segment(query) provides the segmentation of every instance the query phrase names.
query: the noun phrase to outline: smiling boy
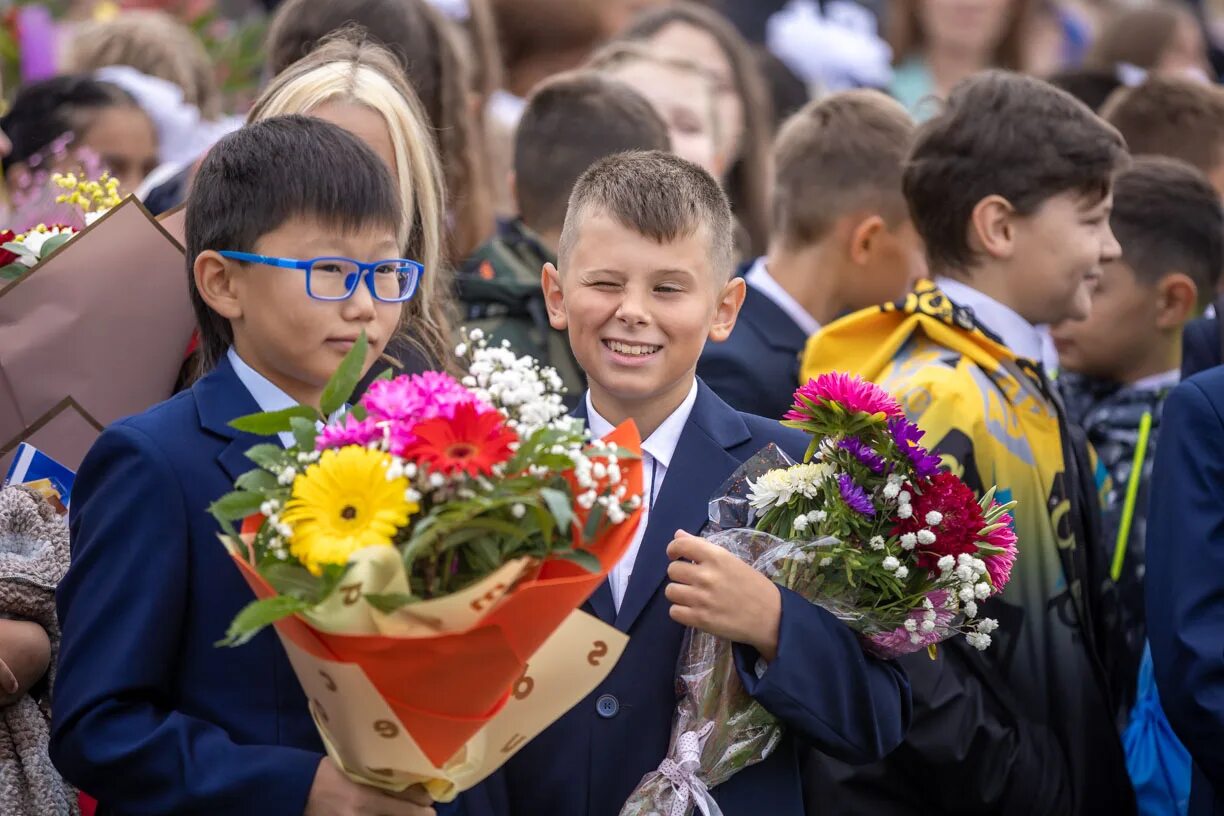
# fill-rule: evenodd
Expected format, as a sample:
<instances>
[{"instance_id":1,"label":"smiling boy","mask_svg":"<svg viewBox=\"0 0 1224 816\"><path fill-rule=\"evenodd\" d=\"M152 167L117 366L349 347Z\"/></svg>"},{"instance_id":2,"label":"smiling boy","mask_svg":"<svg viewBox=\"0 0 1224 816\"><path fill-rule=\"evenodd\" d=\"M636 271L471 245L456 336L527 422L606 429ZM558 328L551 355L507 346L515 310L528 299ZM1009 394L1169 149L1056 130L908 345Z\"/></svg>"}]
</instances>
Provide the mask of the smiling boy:
<instances>
[{"instance_id":1,"label":"smiling boy","mask_svg":"<svg viewBox=\"0 0 1224 816\"><path fill-rule=\"evenodd\" d=\"M1116 725L1115 677L1110 673L1118 632L1100 542L1094 470L1040 364L1043 337L1037 326L1088 316L1101 268L1121 254L1109 224L1114 176L1128 161L1121 136L1076 99L1038 80L994 71L967 80L955 89L942 113L920 127L904 173L903 189L935 277L898 304L864 311L830 325L808 343L802 376L842 369L874 380L898 397L909 416L926 430L926 442L977 491L998 484L1001 499L1018 501L1014 514L1020 552L1009 586L982 611L1000 622L992 647L979 654L955 638L941 645L939 660L915 654L901 660L914 685L915 722L901 748L883 763L859 770L818 761L811 770L809 798L834 812L885 814L948 812L1046 814L1134 812Z\"/></svg>"},{"instance_id":2,"label":"smiling boy","mask_svg":"<svg viewBox=\"0 0 1224 816\"><path fill-rule=\"evenodd\" d=\"M596 436L632 419L642 434L645 515L631 548L583 608L631 636L625 653L602 685L519 753L485 785L464 798L468 816L521 814L615 816L644 775L658 768L667 751L676 704L675 673L686 625L732 640L738 675L747 692L787 726L775 753L711 790L725 816L802 816L798 753L801 741L852 763L881 758L899 741L908 718L908 689L896 665L866 657L849 629L830 614L777 585L723 549L694 536L707 518L709 500L739 465L770 442L799 457L808 438L771 421L732 410L694 375L705 340L722 341L731 331L744 294L742 279L732 279L731 213L725 196L711 176L683 159L662 152L632 152L610 157L594 165L575 186L560 243L559 266L545 266L542 281L553 327L566 332L591 385L579 410Z\"/></svg>"}]
</instances>

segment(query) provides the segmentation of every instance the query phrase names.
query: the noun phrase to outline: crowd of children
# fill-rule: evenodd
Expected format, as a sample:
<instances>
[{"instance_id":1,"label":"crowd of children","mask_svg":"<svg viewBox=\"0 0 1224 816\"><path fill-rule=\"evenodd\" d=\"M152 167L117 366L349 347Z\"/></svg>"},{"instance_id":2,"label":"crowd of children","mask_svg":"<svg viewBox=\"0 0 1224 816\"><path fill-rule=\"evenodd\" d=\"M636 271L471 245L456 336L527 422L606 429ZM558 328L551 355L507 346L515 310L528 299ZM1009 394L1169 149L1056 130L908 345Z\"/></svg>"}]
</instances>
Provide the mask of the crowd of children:
<instances>
[{"instance_id":1,"label":"crowd of children","mask_svg":"<svg viewBox=\"0 0 1224 816\"><path fill-rule=\"evenodd\" d=\"M78 470L67 523L22 487L0 491L0 812L20 814L220 814L617 814L636 784L667 755L676 699L675 668L687 627L731 640L739 682L786 730L773 753L709 792L724 814L1224 814L1224 541L1224 344L1220 327L1224 231L1224 90L1213 83L1212 23L1202 9L1181 2L1117 12L1081 2L989 4L972 15L943 0L856 3L608 0L287 0L268 3L261 87L238 104L195 32L168 12L78 2L60 23L56 76L24 76L0 120L1 226L20 232L57 213L52 172L109 173L155 215L185 207L185 276L198 331L178 394L104 430ZM558 370L572 410L597 436L632 418L643 436L643 518L626 555L583 608L630 637L624 655L600 685L481 784L443 806L417 786L397 795L354 783L326 752L283 646L267 631L239 650L214 647L251 593L218 541L207 507L252 466L244 454L258 439L228 424L241 415L316 403L343 356L365 334L364 390L384 360L405 373L460 369L458 327L471 327ZM799 383L835 370L862 376L893 394L947 470L1015 505L1019 558L1007 591L982 606L1000 624L986 653L957 640L889 662L866 655L846 624L698 536L712 496L739 465L770 443L798 459L808 439L779 423ZM411 259L425 270L398 298L359 275L346 296L321 295L301 259ZM892 48L893 66L860 66L846 49L806 55L793 44L806 35L813 51L837 42Z\"/></svg>"}]
</instances>

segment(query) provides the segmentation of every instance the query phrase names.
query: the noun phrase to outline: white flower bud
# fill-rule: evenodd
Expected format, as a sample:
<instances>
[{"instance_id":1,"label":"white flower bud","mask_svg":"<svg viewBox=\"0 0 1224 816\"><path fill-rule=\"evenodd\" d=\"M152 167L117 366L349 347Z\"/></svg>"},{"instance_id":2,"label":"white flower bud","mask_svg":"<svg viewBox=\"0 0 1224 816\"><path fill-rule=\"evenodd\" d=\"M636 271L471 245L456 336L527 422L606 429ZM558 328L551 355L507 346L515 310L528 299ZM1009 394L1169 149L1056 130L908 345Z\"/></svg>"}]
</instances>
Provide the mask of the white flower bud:
<instances>
[{"instance_id":1,"label":"white flower bud","mask_svg":"<svg viewBox=\"0 0 1224 816\"><path fill-rule=\"evenodd\" d=\"M900 565L899 560L893 556L888 556L883 559L882 566L884 570L891 572L898 569Z\"/></svg>"},{"instance_id":2,"label":"white flower bud","mask_svg":"<svg viewBox=\"0 0 1224 816\"><path fill-rule=\"evenodd\" d=\"M918 532L916 537L918 542L924 546L928 546L936 542L937 538L933 532L927 529L923 529Z\"/></svg>"},{"instance_id":3,"label":"white flower bud","mask_svg":"<svg viewBox=\"0 0 1224 816\"><path fill-rule=\"evenodd\" d=\"M968 603L973 601L975 596L972 586L965 586L960 589L958 594L961 601Z\"/></svg>"},{"instance_id":4,"label":"white flower bud","mask_svg":"<svg viewBox=\"0 0 1224 816\"><path fill-rule=\"evenodd\" d=\"M912 533L905 533L900 538L900 544L902 548L908 551L912 551L917 546L918 537Z\"/></svg>"},{"instance_id":5,"label":"white flower bud","mask_svg":"<svg viewBox=\"0 0 1224 816\"><path fill-rule=\"evenodd\" d=\"M511 511L513 518L520 519L524 517L526 513L526 509L524 505L520 503L517 503L512 506Z\"/></svg>"},{"instance_id":6,"label":"white flower bud","mask_svg":"<svg viewBox=\"0 0 1224 816\"><path fill-rule=\"evenodd\" d=\"M903 504L898 506L897 514L899 519L907 520L913 516L913 509L911 504Z\"/></svg>"},{"instance_id":7,"label":"white flower bud","mask_svg":"<svg viewBox=\"0 0 1224 816\"><path fill-rule=\"evenodd\" d=\"M905 579L908 575L908 567L902 565L897 568L894 574L897 579L901 580Z\"/></svg>"},{"instance_id":8,"label":"white flower bud","mask_svg":"<svg viewBox=\"0 0 1224 816\"><path fill-rule=\"evenodd\" d=\"M793 521L793 528L797 531L802 532L808 527L808 521L806 515L800 515Z\"/></svg>"},{"instance_id":9,"label":"white flower bud","mask_svg":"<svg viewBox=\"0 0 1224 816\"><path fill-rule=\"evenodd\" d=\"M991 645L991 638L988 634L980 633L971 633L966 637L969 644L978 650L983 651Z\"/></svg>"},{"instance_id":10,"label":"white flower bud","mask_svg":"<svg viewBox=\"0 0 1224 816\"><path fill-rule=\"evenodd\" d=\"M910 504L912 500L911 494L907 491L902 490L898 495L898 504Z\"/></svg>"},{"instance_id":11,"label":"white flower bud","mask_svg":"<svg viewBox=\"0 0 1224 816\"><path fill-rule=\"evenodd\" d=\"M930 510L926 516L926 523L933 527L939 525L943 519L943 514L935 510Z\"/></svg>"},{"instance_id":12,"label":"white flower bud","mask_svg":"<svg viewBox=\"0 0 1224 816\"><path fill-rule=\"evenodd\" d=\"M983 581L975 585L975 595L978 600L985 600L992 594L992 588L990 584Z\"/></svg>"},{"instance_id":13,"label":"white flower bud","mask_svg":"<svg viewBox=\"0 0 1224 816\"><path fill-rule=\"evenodd\" d=\"M874 550L883 550L886 545L885 539L881 536L877 535L870 539L869 546Z\"/></svg>"},{"instance_id":14,"label":"white flower bud","mask_svg":"<svg viewBox=\"0 0 1224 816\"><path fill-rule=\"evenodd\" d=\"M998 629L999 624L996 619L984 618L977 623L977 630L983 634L989 634Z\"/></svg>"},{"instance_id":15,"label":"white flower bud","mask_svg":"<svg viewBox=\"0 0 1224 816\"><path fill-rule=\"evenodd\" d=\"M885 485L882 491L884 498L891 500L896 498L900 492L900 486L892 481Z\"/></svg>"},{"instance_id":16,"label":"white flower bud","mask_svg":"<svg viewBox=\"0 0 1224 816\"><path fill-rule=\"evenodd\" d=\"M973 618L977 616L978 609L976 602L971 600L965 603L964 607L965 615L969 618Z\"/></svg>"},{"instance_id":17,"label":"white flower bud","mask_svg":"<svg viewBox=\"0 0 1224 816\"><path fill-rule=\"evenodd\" d=\"M441 473L435 472L430 474L428 482L429 481L430 486L436 489L443 487L446 483L445 476Z\"/></svg>"},{"instance_id":18,"label":"white flower bud","mask_svg":"<svg viewBox=\"0 0 1224 816\"><path fill-rule=\"evenodd\" d=\"M935 626L934 621L930 620L924 620L920 626L922 633L930 633L934 630Z\"/></svg>"},{"instance_id":19,"label":"white flower bud","mask_svg":"<svg viewBox=\"0 0 1224 816\"><path fill-rule=\"evenodd\" d=\"M938 560L937 565L941 572L946 573L952 570L955 565L955 561L951 555L945 555Z\"/></svg>"},{"instance_id":20,"label":"white flower bud","mask_svg":"<svg viewBox=\"0 0 1224 816\"><path fill-rule=\"evenodd\" d=\"M827 567L831 565L833 560L831 557L823 557L819 562L819 567Z\"/></svg>"},{"instance_id":21,"label":"white flower bud","mask_svg":"<svg viewBox=\"0 0 1224 816\"><path fill-rule=\"evenodd\" d=\"M904 627L907 631L912 632L916 631L918 628L918 623L915 619L907 618L904 623Z\"/></svg>"}]
</instances>

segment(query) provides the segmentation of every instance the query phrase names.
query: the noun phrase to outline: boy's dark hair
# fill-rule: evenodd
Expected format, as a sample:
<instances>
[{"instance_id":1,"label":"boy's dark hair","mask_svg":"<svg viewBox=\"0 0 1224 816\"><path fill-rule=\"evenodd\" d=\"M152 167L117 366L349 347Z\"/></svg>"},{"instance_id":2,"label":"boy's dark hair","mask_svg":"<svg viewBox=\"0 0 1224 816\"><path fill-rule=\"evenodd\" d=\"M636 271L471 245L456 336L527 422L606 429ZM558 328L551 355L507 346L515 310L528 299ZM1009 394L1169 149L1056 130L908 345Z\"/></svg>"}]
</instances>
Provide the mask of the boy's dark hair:
<instances>
[{"instance_id":1,"label":"boy's dark hair","mask_svg":"<svg viewBox=\"0 0 1224 816\"><path fill-rule=\"evenodd\" d=\"M704 169L673 154L660 151L633 151L613 155L600 160L585 172L574 186L560 242L559 256L563 265L574 247L582 220L593 212L608 215L626 228L637 232L660 244L689 236L705 227L710 246L711 263L716 273L730 276L733 268L733 232L730 205L721 187Z\"/></svg>"},{"instance_id":2,"label":"boy's dark hair","mask_svg":"<svg viewBox=\"0 0 1224 816\"><path fill-rule=\"evenodd\" d=\"M231 325L204 302L195 284L193 264L202 251L252 251L257 241L293 217L306 217L347 232L384 224L399 232L403 221L399 193L384 163L369 147L344 129L316 118L294 115L267 119L244 127L220 140L206 155L195 178L187 204L185 236L189 291L200 329L200 370L211 370L234 340Z\"/></svg>"},{"instance_id":3,"label":"boy's dark hair","mask_svg":"<svg viewBox=\"0 0 1224 816\"><path fill-rule=\"evenodd\" d=\"M891 228L909 216L901 190L902 169L916 127L903 106L876 90L854 90L840 93L808 104L783 125L774 147L773 238L791 249L820 241L840 218L860 208L868 208L884 217Z\"/></svg>"},{"instance_id":4,"label":"boy's dark hair","mask_svg":"<svg viewBox=\"0 0 1224 816\"><path fill-rule=\"evenodd\" d=\"M1140 282L1155 286L1167 273L1180 272L1190 277L1197 285L1200 309L1212 300L1224 261L1224 214L1219 195L1201 172L1177 159L1150 156L1136 159L1131 167L1119 174L1115 181L1111 227L1122 249L1122 259L1133 271Z\"/></svg>"},{"instance_id":5,"label":"boy's dark hair","mask_svg":"<svg viewBox=\"0 0 1224 816\"><path fill-rule=\"evenodd\" d=\"M967 237L973 209L987 196L1002 196L1021 215L1033 214L1049 198L1068 192L1103 199L1111 189L1113 175L1129 161L1125 145L1119 133L1072 96L1040 80L1001 71L987 71L955 86L942 113L920 126L903 174L903 190L917 231L924 240L932 271L968 270L976 261Z\"/></svg>"},{"instance_id":6,"label":"boy's dark hair","mask_svg":"<svg viewBox=\"0 0 1224 816\"><path fill-rule=\"evenodd\" d=\"M1048 77L1047 81L1056 87L1067 92L1081 101L1094 111L1100 111L1112 94L1123 86L1116 69L1075 68L1058 72Z\"/></svg>"},{"instance_id":7,"label":"boy's dark hair","mask_svg":"<svg viewBox=\"0 0 1224 816\"><path fill-rule=\"evenodd\" d=\"M581 71L555 77L536 89L531 96L517 128L514 149L514 165L519 213L525 223L537 231L559 229L563 224L570 194L579 177L596 161L611 154L632 150L670 150L668 128L648 101L625 83L592 71Z\"/></svg>"},{"instance_id":8,"label":"boy's dark hair","mask_svg":"<svg viewBox=\"0 0 1224 816\"><path fill-rule=\"evenodd\" d=\"M1207 174L1218 168L1224 159L1224 89L1182 78L1152 76L1140 85L1118 91L1103 108L1101 115L1121 133L1133 155L1160 155L1181 159Z\"/></svg>"},{"instance_id":9,"label":"boy's dark hair","mask_svg":"<svg viewBox=\"0 0 1224 816\"><path fill-rule=\"evenodd\" d=\"M64 75L22 86L11 108L0 121L0 126L12 144L12 151L3 158L1 166L6 170L14 164L27 162L65 134L76 133L86 125L92 113L109 107L136 106L136 100L121 87L83 75Z\"/></svg>"}]
</instances>

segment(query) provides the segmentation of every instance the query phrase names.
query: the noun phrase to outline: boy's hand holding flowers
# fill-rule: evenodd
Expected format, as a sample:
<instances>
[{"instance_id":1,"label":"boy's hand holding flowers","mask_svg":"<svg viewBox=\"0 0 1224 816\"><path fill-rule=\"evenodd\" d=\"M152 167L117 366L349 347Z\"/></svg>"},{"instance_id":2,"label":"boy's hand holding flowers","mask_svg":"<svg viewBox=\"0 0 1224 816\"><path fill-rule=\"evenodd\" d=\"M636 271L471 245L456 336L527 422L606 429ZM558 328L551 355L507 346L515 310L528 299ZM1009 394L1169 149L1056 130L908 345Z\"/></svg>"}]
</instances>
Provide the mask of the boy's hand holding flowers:
<instances>
[{"instance_id":1,"label":"boy's hand holding flowers","mask_svg":"<svg viewBox=\"0 0 1224 816\"><path fill-rule=\"evenodd\" d=\"M769 663L776 656L781 612L781 593L775 583L724 548L679 529L666 550L671 563L668 569L669 584L664 594L672 604L669 615L680 624L735 642L751 646Z\"/></svg>"}]
</instances>

